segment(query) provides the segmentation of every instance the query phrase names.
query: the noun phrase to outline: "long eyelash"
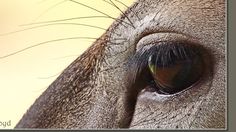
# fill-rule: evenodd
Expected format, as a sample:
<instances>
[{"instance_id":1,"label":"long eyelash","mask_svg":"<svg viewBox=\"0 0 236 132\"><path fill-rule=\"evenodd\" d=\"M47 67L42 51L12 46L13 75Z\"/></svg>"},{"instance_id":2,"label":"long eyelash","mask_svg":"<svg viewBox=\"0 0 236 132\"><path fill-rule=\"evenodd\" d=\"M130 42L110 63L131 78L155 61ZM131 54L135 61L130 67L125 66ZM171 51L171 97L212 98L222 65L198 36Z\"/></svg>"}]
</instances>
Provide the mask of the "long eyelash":
<instances>
[{"instance_id":1,"label":"long eyelash","mask_svg":"<svg viewBox=\"0 0 236 132\"><path fill-rule=\"evenodd\" d=\"M176 62L173 61L176 60L191 60L191 58L195 56L197 51L196 48L193 52L193 48L186 44L182 44L178 42L171 44L173 43L163 44L158 45L148 52L156 58L155 63L158 66L168 66Z\"/></svg>"}]
</instances>

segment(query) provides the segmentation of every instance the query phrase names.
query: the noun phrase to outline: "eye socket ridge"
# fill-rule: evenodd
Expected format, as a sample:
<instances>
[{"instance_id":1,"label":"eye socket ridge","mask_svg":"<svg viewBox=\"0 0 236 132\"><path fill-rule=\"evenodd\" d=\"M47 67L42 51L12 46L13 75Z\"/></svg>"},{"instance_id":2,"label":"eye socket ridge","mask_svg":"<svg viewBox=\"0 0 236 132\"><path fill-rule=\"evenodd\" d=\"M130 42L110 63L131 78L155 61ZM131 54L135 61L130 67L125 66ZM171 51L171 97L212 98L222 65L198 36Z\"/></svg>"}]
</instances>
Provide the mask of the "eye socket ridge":
<instances>
[{"instance_id":1,"label":"eye socket ridge","mask_svg":"<svg viewBox=\"0 0 236 132\"><path fill-rule=\"evenodd\" d=\"M204 65L201 54L201 49L199 45L198 45L183 41L176 41L178 42L172 41L167 41L152 45L147 48L143 48L138 51L134 56L131 62L135 67L131 68L135 70L135 76L136 80L142 80L145 85L148 86L155 87L156 92L160 94L173 94L184 90L188 88L197 82L201 77L203 73L204 69Z\"/></svg>"}]
</instances>

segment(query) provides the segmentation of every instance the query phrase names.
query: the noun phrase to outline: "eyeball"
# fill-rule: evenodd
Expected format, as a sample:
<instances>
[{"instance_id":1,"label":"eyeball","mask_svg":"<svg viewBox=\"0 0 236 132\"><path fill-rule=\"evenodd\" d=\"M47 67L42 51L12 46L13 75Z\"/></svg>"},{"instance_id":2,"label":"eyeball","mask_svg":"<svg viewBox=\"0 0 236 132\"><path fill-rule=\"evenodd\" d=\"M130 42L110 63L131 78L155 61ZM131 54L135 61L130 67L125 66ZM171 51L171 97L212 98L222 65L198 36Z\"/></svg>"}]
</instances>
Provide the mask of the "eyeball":
<instances>
[{"instance_id":1,"label":"eyeball","mask_svg":"<svg viewBox=\"0 0 236 132\"><path fill-rule=\"evenodd\" d=\"M197 48L193 46L191 46L184 44L164 44L160 46L159 45L155 53L150 56L148 60L148 67L150 71L154 81L157 88L157 91L162 94L173 94L181 91L188 88L197 82L201 77L203 73L204 67L203 59L202 58Z\"/></svg>"}]
</instances>

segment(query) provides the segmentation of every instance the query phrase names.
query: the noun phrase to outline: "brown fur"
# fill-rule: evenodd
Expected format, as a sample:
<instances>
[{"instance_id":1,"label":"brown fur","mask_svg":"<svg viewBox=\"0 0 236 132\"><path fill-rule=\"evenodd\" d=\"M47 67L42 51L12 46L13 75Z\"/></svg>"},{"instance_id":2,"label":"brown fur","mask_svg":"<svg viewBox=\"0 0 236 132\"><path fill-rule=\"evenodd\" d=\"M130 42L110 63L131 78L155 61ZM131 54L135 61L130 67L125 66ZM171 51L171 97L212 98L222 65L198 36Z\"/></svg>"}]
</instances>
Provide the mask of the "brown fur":
<instances>
[{"instance_id":1,"label":"brown fur","mask_svg":"<svg viewBox=\"0 0 236 132\"><path fill-rule=\"evenodd\" d=\"M23 117L16 127L19 128L68 128L72 129L87 128L150 128L173 129L177 128L190 129L215 128L226 128L226 105L225 58L225 0L197 0L193 1L181 0L139 0L120 17L125 23L117 20L111 26L104 35L100 38L82 55L77 59L68 67L64 71L35 102ZM171 97L161 98L154 93L140 91L146 87L142 87L142 78L135 83L129 80L133 75L131 67L127 66L130 57L135 54L139 47L144 47L148 41L156 41L157 39L164 40L168 40L187 39L188 41L195 42L200 45L205 49L204 55L207 66L203 79L194 87ZM135 28L127 24L129 22L126 16L133 22ZM141 22L134 14L134 11L141 18ZM157 34L157 36L151 36L151 34Z\"/></svg>"}]
</instances>

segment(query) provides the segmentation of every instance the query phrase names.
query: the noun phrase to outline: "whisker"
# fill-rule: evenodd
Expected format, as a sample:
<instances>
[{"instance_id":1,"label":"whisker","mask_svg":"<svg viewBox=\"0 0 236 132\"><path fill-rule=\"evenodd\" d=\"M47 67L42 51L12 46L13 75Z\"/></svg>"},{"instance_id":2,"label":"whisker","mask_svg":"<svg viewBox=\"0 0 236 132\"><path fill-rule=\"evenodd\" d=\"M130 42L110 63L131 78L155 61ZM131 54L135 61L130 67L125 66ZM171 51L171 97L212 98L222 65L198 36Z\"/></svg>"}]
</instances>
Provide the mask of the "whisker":
<instances>
[{"instance_id":1,"label":"whisker","mask_svg":"<svg viewBox=\"0 0 236 132\"><path fill-rule=\"evenodd\" d=\"M71 37L67 38L63 38L57 39L46 41L40 43L34 44L36 45L29 46L20 50L16 51L6 55L2 56L0 56L0 59L8 58L9 57L25 51L33 48L47 44L48 44L61 41L72 40L80 39L84 39L87 40L85 39L92 40L98 40L101 38L86 37ZM117 39L113 39L116 40L124 40L124 41L127 39L123 38L119 38ZM114 43L116 42L112 42L110 43Z\"/></svg>"},{"instance_id":2,"label":"whisker","mask_svg":"<svg viewBox=\"0 0 236 132\"><path fill-rule=\"evenodd\" d=\"M71 55L60 57L54 58L51 60L56 60L61 59L73 57L79 57L79 54L75 55Z\"/></svg>"},{"instance_id":3,"label":"whisker","mask_svg":"<svg viewBox=\"0 0 236 132\"><path fill-rule=\"evenodd\" d=\"M100 29L106 31L107 29L101 27L90 25L78 23L51 23L53 24L48 24L36 26L24 29L11 32L2 34L0 34L0 36L4 36L9 35L16 33L25 31L39 28L51 26L56 25L78 25L76 26L80 25L78 26L84 26L94 28Z\"/></svg>"},{"instance_id":4,"label":"whisker","mask_svg":"<svg viewBox=\"0 0 236 132\"><path fill-rule=\"evenodd\" d=\"M34 90L31 91L33 92L39 92L43 91L49 87L47 86L41 88L40 89Z\"/></svg>"},{"instance_id":5,"label":"whisker","mask_svg":"<svg viewBox=\"0 0 236 132\"><path fill-rule=\"evenodd\" d=\"M53 20L49 21L45 21L32 23L24 24L18 26L27 26L40 24L51 23L58 22L67 21L74 20L83 19L98 18L108 18L112 19L110 17L106 16L87 16L83 17L76 17L61 19Z\"/></svg>"},{"instance_id":6,"label":"whisker","mask_svg":"<svg viewBox=\"0 0 236 132\"><path fill-rule=\"evenodd\" d=\"M53 60L62 59L72 57L79 57L80 54L75 54L77 55L72 55L64 56L51 59ZM120 45L120 43L117 43L109 41L108 43L112 44L113 45ZM113 39L116 40L120 40L118 39ZM91 41L89 42L93 42L95 41ZM111 69L107 69L105 70L109 70ZM118 67L119 67L119 66L118 65Z\"/></svg>"},{"instance_id":7,"label":"whisker","mask_svg":"<svg viewBox=\"0 0 236 132\"><path fill-rule=\"evenodd\" d=\"M131 24L134 29L135 29L135 27L133 23L130 19L118 6L111 0L110 1L123 15L128 19L128 20Z\"/></svg>"},{"instance_id":8,"label":"whisker","mask_svg":"<svg viewBox=\"0 0 236 132\"><path fill-rule=\"evenodd\" d=\"M55 4L48 8L37 17L34 21L38 20L38 19L51 10L60 5L66 2L67 1L69 0L64 0L62 1L61 1ZM44 0L45 1L41 1L41 3L46 1Z\"/></svg>"},{"instance_id":9,"label":"whisker","mask_svg":"<svg viewBox=\"0 0 236 132\"><path fill-rule=\"evenodd\" d=\"M30 49L43 45L55 42L63 41L68 40L84 39L92 39L96 40L98 38L86 37L71 37L69 38L64 38L51 40L35 44L36 45L29 46L20 50L16 51L6 55L2 56L0 56L0 59L8 58L9 57L23 52Z\"/></svg>"},{"instance_id":10,"label":"whisker","mask_svg":"<svg viewBox=\"0 0 236 132\"><path fill-rule=\"evenodd\" d=\"M108 2L109 1L103 0L105 2L113 6L114 7L119 10L128 20L134 29L135 27L131 20L129 18L115 3L110 0L110 2ZM111 2L111 3L110 2Z\"/></svg>"},{"instance_id":11,"label":"whisker","mask_svg":"<svg viewBox=\"0 0 236 132\"><path fill-rule=\"evenodd\" d=\"M94 8L79 2L74 0L68 0L72 2L83 6L93 10L106 16L112 18L110 19L118 20L124 23L125 23L130 26L133 27L133 25L129 23L122 21L119 19L112 17L109 15L105 13Z\"/></svg>"},{"instance_id":12,"label":"whisker","mask_svg":"<svg viewBox=\"0 0 236 132\"><path fill-rule=\"evenodd\" d=\"M63 72L58 72L60 73L57 73L53 75L46 77L39 77L36 79L49 79L57 76L61 74Z\"/></svg>"},{"instance_id":13,"label":"whisker","mask_svg":"<svg viewBox=\"0 0 236 132\"><path fill-rule=\"evenodd\" d=\"M132 13L133 11L133 14L137 17L140 22L141 20L141 18L137 15L136 11L135 13L132 9L129 9L129 6L128 6L119 0L114 0L117 2L121 4L131 11Z\"/></svg>"}]
</instances>

